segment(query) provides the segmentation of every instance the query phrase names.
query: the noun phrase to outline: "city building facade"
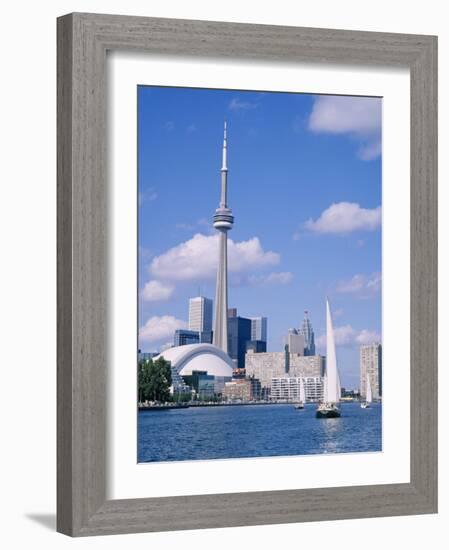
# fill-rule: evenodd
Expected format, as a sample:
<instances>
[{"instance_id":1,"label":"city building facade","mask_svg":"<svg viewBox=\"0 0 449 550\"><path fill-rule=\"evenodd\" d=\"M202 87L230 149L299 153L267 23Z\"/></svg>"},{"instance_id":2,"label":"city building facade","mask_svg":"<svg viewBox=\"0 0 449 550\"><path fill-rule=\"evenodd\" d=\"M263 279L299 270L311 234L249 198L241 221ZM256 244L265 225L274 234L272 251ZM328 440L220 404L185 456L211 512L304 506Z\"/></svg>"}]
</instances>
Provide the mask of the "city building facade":
<instances>
[{"instance_id":1,"label":"city building facade","mask_svg":"<svg viewBox=\"0 0 449 550\"><path fill-rule=\"evenodd\" d=\"M191 388L184 380L176 368L172 366L171 371L172 383L170 389L170 393L175 396L178 395L186 395L191 393Z\"/></svg>"},{"instance_id":2,"label":"city building facade","mask_svg":"<svg viewBox=\"0 0 449 550\"><path fill-rule=\"evenodd\" d=\"M287 337L287 341L288 351L295 354L304 355L305 340L303 335L298 333L297 329L291 328L288 332Z\"/></svg>"},{"instance_id":3,"label":"city building facade","mask_svg":"<svg viewBox=\"0 0 449 550\"><path fill-rule=\"evenodd\" d=\"M190 331L194 331L200 333L212 333L213 309L213 300L202 296L195 297L189 299L189 318L188 327Z\"/></svg>"},{"instance_id":4,"label":"city building facade","mask_svg":"<svg viewBox=\"0 0 449 550\"><path fill-rule=\"evenodd\" d=\"M183 375L182 377L184 381L196 394L199 399L203 400L212 399L215 395L215 377L207 373L207 371L192 371L192 373L188 375Z\"/></svg>"},{"instance_id":5,"label":"city building facade","mask_svg":"<svg viewBox=\"0 0 449 550\"><path fill-rule=\"evenodd\" d=\"M247 351L245 359L245 364L246 376L256 378L260 381L262 388L271 389L271 382L274 377L284 376L286 373L286 354L283 352L275 352L255 353L251 350Z\"/></svg>"},{"instance_id":6,"label":"city building facade","mask_svg":"<svg viewBox=\"0 0 449 550\"><path fill-rule=\"evenodd\" d=\"M315 377L282 376L284 377L273 377L271 384L271 389L270 398L274 401L290 401L294 402L300 400L300 396L301 384L304 388L306 402L317 402L322 400L323 396L323 378L319 376Z\"/></svg>"},{"instance_id":7,"label":"city building facade","mask_svg":"<svg viewBox=\"0 0 449 550\"><path fill-rule=\"evenodd\" d=\"M382 395L382 347L380 343L373 343L368 345L364 345L360 347L360 393L363 399L366 397L367 382L366 381L369 375L372 394L372 398L375 400L379 399Z\"/></svg>"},{"instance_id":8,"label":"city building facade","mask_svg":"<svg viewBox=\"0 0 449 550\"><path fill-rule=\"evenodd\" d=\"M191 330L183 329L177 329L174 334L174 346L180 346L199 343L199 332Z\"/></svg>"},{"instance_id":9,"label":"city building facade","mask_svg":"<svg viewBox=\"0 0 449 550\"><path fill-rule=\"evenodd\" d=\"M251 340L246 342L246 351L250 350L255 353L263 353L267 351L267 345L266 341L258 340Z\"/></svg>"},{"instance_id":10,"label":"city building facade","mask_svg":"<svg viewBox=\"0 0 449 550\"><path fill-rule=\"evenodd\" d=\"M294 354L290 354L289 363L289 373L291 376L310 377L319 377L324 376L325 370L325 357L317 355L313 356L305 356Z\"/></svg>"},{"instance_id":11,"label":"city building facade","mask_svg":"<svg viewBox=\"0 0 449 550\"><path fill-rule=\"evenodd\" d=\"M212 343L212 332L199 332L191 330L183 329L177 329L174 334L174 346L182 346L191 344L206 343Z\"/></svg>"},{"instance_id":12,"label":"city building facade","mask_svg":"<svg viewBox=\"0 0 449 550\"><path fill-rule=\"evenodd\" d=\"M267 342L267 317L251 317L251 341L258 341Z\"/></svg>"},{"instance_id":13,"label":"city building facade","mask_svg":"<svg viewBox=\"0 0 449 550\"><path fill-rule=\"evenodd\" d=\"M324 376L325 368L325 357L321 356L305 356L286 351L282 352L273 352L257 353L250 349L246 353L245 363L246 377L254 377L260 380L262 388L266 388L270 392L273 378L286 377L298 377L314 379L320 378Z\"/></svg>"},{"instance_id":14,"label":"city building facade","mask_svg":"<svg viewBox=\"0 0 449 550\"><path fill-rule=\"evenodd\" d=\"M245 368L245 358L247 342L251 341L251 320L237 315L228 318L228 354L235 363L235 368L241 369Z\"/></svg>"},{"instance_id":15,"label":"city building facade","mask_svg":"<svg viewBox=\"0 0 449 550\"><path fill-rule=\"evenodd\" d=\"M250 401L259 400L261 395L261 386L260 381L254 378L233 380L225 383L223 394L224 399L228 401Z\"/></svg>"}]
</instances>

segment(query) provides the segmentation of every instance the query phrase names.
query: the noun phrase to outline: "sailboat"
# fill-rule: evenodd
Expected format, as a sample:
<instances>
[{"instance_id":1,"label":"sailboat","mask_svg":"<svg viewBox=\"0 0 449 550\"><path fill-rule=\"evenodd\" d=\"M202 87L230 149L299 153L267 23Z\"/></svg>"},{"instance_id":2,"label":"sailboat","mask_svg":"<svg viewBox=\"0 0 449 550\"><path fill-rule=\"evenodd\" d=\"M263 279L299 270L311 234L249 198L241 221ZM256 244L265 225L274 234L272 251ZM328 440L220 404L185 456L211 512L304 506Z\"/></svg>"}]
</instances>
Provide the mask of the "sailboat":
<instances>
[{"instance_id":1,"label":"sailboat","mask_svg":"<svg viewBox=\"0 0 449 550\"><path fill-rule=\"evenodd\" d=\"M342 416L338 404L340 400L340 379L337 366L335 341L331 313L328 299L326 299L326 370L324 379L323 400L319 405L316 411L316 418L336 418Z\"/></svg>"},{"instance_id":2,"label":"sailboat","mask_svg":"<svg viewBox=\"0 0 449 550\"><path fill-rule=\"evenodd\" d=\"M366 380L366 398L365 402L361 403L361 408L365 409L370 407L372 402L372 391L371 387L370 378L368 374L367 373Z\"/></svg>"},{"instance_id":3,"label":"sailboat","mask_svg":"<svg viewBox=\"0 0 449 550\"><path fill-rule=\"evenodd\" d=\"M304 409L306 399L305 394L304 380L302 377L300 380L300 393L299 402L295 405L295 409L300 410Z\"/></svg>"}]
</instances>

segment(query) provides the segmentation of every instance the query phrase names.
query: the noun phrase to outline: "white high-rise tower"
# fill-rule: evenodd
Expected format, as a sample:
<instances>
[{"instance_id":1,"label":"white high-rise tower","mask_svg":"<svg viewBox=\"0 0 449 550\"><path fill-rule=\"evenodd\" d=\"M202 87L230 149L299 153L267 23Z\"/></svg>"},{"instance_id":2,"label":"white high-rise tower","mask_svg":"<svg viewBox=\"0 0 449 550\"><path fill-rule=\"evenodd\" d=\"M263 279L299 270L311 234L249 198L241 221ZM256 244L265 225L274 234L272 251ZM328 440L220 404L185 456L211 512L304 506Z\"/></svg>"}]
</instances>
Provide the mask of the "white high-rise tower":
<instances>
[{"instance_id":1,"label":"white high-rise tower","mask_svg":"<svg viewBox=\"0 0 449 550\"><path fill-rule=\"evenodd\" d=\"M228 173L227 162L227 130L225 121L224 126L224 134L221 175L221 195L219 207L216 210L213 219L213 224L219 235L219 254L216 287L215 314L213 340L213 344L222 349L226 354L228 351L228 332L227 321L228 299L227 262L227 232L232 228L234 220L231 209L227 206L227 177Z\"/></svg>"}]
</instances>

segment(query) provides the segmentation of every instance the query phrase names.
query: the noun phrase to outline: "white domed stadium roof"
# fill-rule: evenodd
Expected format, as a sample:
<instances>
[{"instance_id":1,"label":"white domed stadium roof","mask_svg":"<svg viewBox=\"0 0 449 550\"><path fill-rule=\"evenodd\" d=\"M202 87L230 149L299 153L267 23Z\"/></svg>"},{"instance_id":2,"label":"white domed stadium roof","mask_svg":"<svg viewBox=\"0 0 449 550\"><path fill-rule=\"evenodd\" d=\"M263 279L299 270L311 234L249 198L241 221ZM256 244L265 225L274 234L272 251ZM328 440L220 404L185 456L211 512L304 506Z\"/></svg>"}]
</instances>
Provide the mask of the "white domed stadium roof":
<instances>
[{"instance_id":1,"label":"white domed stadium roof","mask_svg":"<svg viewBox=\"0 0 449 550\"><path fill-rule=\"evenodd\" d=\"M219 348L211 344L202 343L200 344L192 344L181 346L173 347L163 351L158 357L162 356L177 370L180 375L191 375L193 371L206 371L210 375L222 377L231 377L234 365L230 357Z\"/></svg>"}]
</instances>

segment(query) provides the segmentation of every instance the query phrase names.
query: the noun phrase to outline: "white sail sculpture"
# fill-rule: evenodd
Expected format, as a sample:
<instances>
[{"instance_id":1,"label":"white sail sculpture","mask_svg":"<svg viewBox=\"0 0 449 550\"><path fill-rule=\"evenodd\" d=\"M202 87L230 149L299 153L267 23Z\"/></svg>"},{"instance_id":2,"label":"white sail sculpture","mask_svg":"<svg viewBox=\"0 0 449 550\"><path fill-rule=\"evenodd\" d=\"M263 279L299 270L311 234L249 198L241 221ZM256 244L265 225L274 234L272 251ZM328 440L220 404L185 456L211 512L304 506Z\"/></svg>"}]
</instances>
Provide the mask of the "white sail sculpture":
<instances>
[{"instance_id":1,"label":"white sail sculpture","mask_svg":"<svg viewBox=\"0 0 449 550\"><path fill-rule=\"evenodd\" d=\"M335 341L333 326L329 302L326 298L326 370L324 380L323 402L318 407L316 415L319 418L331 418L340 416L340 411L337 405L340 400L341 389L340 384L340 379L337 364Z\"/></svg>"}]
</instances>

